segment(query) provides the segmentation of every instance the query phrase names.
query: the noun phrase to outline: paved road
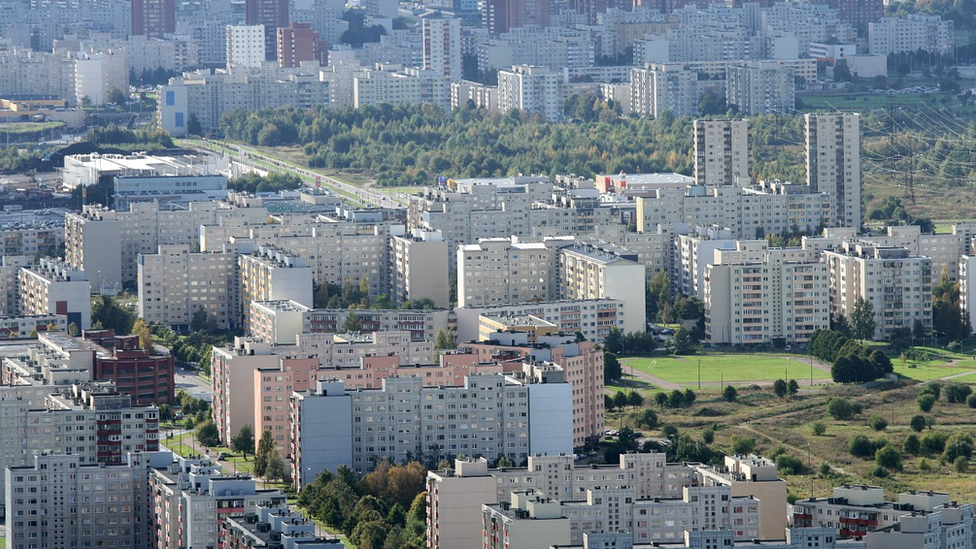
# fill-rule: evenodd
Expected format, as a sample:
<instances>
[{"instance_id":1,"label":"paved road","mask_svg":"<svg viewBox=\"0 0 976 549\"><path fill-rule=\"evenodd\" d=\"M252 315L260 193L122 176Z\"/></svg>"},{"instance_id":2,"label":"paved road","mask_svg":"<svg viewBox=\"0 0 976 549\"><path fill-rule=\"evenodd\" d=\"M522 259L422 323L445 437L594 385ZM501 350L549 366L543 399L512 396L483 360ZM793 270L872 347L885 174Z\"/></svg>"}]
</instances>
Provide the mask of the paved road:
<instances>
[{"instance_id":1,"label":"paved road","mask_svg":"<svg viewBox=\"0 0 976 549\"><path fill-rule=\"evenodd\" d=\"M195 398L212 401L212 394L210 382L196 375L196 371L186 370L176 367L175 382L175 388L178 390L182 389L186 391Z\"/></svg>"},{"instance_id":2,"label":"paved road","mask_svg":"<svg viewBox=\"0 0 976 549\"><path fill-rule=\"evenodd\" d=\"M236 144L229 146L223 146L218 144L202 143L196 140L187 140L182 143L196 149L201 149L221 154L229 153L228 149L236 149L239 153L237 159L246 163L258 161L274 166L285 172L293 173L302 177L309 183L319 182L326 187L341 193L347 193L366 204L379 207L393 208L402 206L401 202L386 194L349 184L334 178L312 171L293 163L266 154L248 146ZM267 166L261 165L257 166L266 170ZM340 193L339 198L348 198Z\"/></svg>"}]
</instances>

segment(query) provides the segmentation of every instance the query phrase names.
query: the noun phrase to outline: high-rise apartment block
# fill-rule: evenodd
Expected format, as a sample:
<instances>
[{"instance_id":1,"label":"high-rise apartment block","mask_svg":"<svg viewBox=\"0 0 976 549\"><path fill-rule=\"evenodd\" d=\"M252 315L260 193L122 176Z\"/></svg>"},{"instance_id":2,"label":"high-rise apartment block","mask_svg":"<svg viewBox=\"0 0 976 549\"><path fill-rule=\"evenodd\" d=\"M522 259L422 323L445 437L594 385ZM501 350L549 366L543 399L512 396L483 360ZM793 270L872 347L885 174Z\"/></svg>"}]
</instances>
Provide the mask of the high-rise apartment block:
<instances>
[{"instance_id":1,"label":"high-rise apartment block","mask_svg":"<svg viewBox=\"0 0 976 549\"><path fill-rule=\"evenodd\" d=\"M768 344L776 338L791 343L808 341L816 330L830 328L830 308L827 266L820 262L818 253L813 250L799 249L769 249L765 241L738 241L734 250L714 250L714 259L705 266L704 300L706 311L706 330L710 342L735 345Z\"/></svg>"},{"instance_id":2,"label":"high-rise apartment block","mask_svg":"<svg viewBox=\"0 0 976 549\"><path fill-rule=\"evenodd\" d=\"M503 113L513 108L530 112L539 112L547 122L555 122L561 120L563 100L561 74L550 71L549 67L521 65L515 65L509 70L499 70L498 75L498 107Z\"/></svg>"},{"instance_id":3,"label":"high-rise apartment block","mask_svg":"<svg viewBox=\"0 0 976 549\"><path fill-rule=\"evenodd\" d=\"M265 62L267 44L265 40L265 26L260 24L253 25L232 25L227 27L226 34L226 50L227 68L258 68Z\"/></svg>"},{"instance_id":4,"label":"high-rise apartment block","mask_svg":"<svg viewBox=\"0 0 976 549\"><path fill-rule=\"evenodd\" d=\"M312 303L312 272L304 257L294 255L272 247L260 247L253 255L240 255L238 265L239 269L240 299L242 310L242 321L245 327L250 325L250 309L249 305L251 301L288 300L310 307Z\"/></svg>"},{"instance_id":5,"label":"high-rise apartment block","mask_svg":"<svg viewBox=\"0 0 976 549\"><path fill-rule=\"evenodd\" d=\"M860 136L860 115L855 113L835 114L804 114L805 128L807 185L814 191L828 193L831 198L831 210L835 216L833 222L836 226L845 226L859 230L863 222L861 147Z\"/></svg>"},{"instance_id":6,"label":"high-rise apartment block","mask_svg":"<svg viewBox=\"0 0 976 549\"><path fill-rule=\"evenodd\" d=\"M346 432L349 421L345 412L329 416L301 410L319 399L340 398L342 403L351 406L352 432L342 440L335 440L329 453L316 453L296 448L294 456L301 456L302 461L294 464L294 469L311 470L311 478L324 469L332 470L343 464L362 474L374 468L377 459L386 457L397 462L411 456L422 456L432 463L459 454L480 454L491 460L504 456L517 462L537 453L572 453L572 387L553 371L549 383L500 375L478 375L466 377L463 386L425 387L422 379L415 377L385 378L382 389L367 389L339 394L328 389L296 394L292 399L293 448L326 431ZM344 448L351 448L352 463L325 461L326 456L344 456L350 452ZM303 431L307 426L314 426L313 434ZM302 422L302 418L312 418L313 423Z\"/></svg>"},{"instance_id":7,"label":"high-rise apartment block","mask_svg":"<svg viewBox=\"0 0 976 549\"><path fill-rule=\"evenodd\" d=\"M320 38L319 33L314 30L310 23L297 23L293 22L286 27L277 29L277 59L280 67L297 67L304 61L317 61L323 66L328 64L328 47L326 41Z\"/></svg>"},{"instance_id":8,"label":"high-rise apartment block","mask_svg":"<svg viewBox=\"0 0 976 549\"><path fill-rule=\"evenodd\" d=\"M30 549L39 540L47 540L51 547L116 547L120 549L144 549L154 529L147 504L149 466L163 464L172 460L172 453L166 452L129 453L126 463L107 465L79 462L77 456L44 454L34 455L30 464L6 468L6 505L12 515L7 521L6 538L11 549Z\"/></svg>"},{"instance_id":9,"label":"high-rise apartment block","mask_svg":"<svg viewBox=\"0 0 976 549\"><path fill-rule=\"evenodd\" d=\"M726 100L729 105L735 105L742 114L753 115L775 113L792 113L795 109L795 93L794 70L777 62L755 61L730 64L726 69Z\"/></svg>"},{"instance_id":10,"label":"high-rise apartment block","mask_svg":"<svg viewBox=\"0 0 976 549\"><path fill-rule=\"evenodd\" d=\"M706 120L696 119L693 124L694 181L696 185L730 185L747 186L750 180L749 167L748 120Z\"/></svg>"},{"instance_id":11,"label":"high-rise apartment block","mask_svg":"<svg viewBox=\"0 0 976 549\"><path fill-rule=\"evenodd\" d=\"M226 329L237 325L240 321L240 304L238 295L237 254L228 252L216 253L192 253L189 245L159 245L157 254L139 254L137 277L139 316L147 321L166 325L177 330L188 330L195 316L202 309L211 323L219 329Z\"/></svg>"},{"instance_id":12,"label":"high-rise apartment block","mask_svg":"<svg viewBox=\"0 0 976 549\"><path fill-rule=\"evenodd\" d=\"M657 117L667 110L677 117L692 116L698 113L699 92L698 79L698 72L690 70L683 64L673 64L659 63L631 69L631 109L639 115Z\"/></svg>"},{"instance_id":13,"label":"high-rise apartment block","mask_svg":"<svg viewBox=\"0 0 976 549\"><path fill-rule=\"evenodd\" d=\"M175 33L175 0L131 0L131 35L142 35L152 38L162 38L167 34Z\"/></svg>"},{"instance_id":14,"label":"high-rise apartment block","mask_svg":"<svg viewBox=\"0 0 976 549\"><path fill-rule=\"evenodd\" d=\"M837 9L839 18L843 21L852 25L859 26L865 26L869 23L876 23L881 19L884 12L884 4L883 0L826 0L825 3L832 8Z\"/></svg>"},{"instance_id":15,"label":"high-rise apartment block","mask_svg":"<svg viewBox=\"0 0 976 549\"><path fill-rule=\"evenodd\" d=\"M454 18L427 18L422 19L423 61L423 69L432 71L437 75L449 78L451 82L460 80L462 76L461 33L461 20Z\"/></svg>"},{"instance_id":16,"label":"high-rise apartment block","mask_svg":"<svg viewBox=\"0 0 976 549\"><path fill-rule=\"evenodd\" d=\"M643 289L646 282L645 267L635 261L636 257L630 255L626 256L589 246L574 246L559 249L559 298L573 300L600 299L604 298L625 300L636 314L626 316L624 332L640 331L645 329L645 316L640 313L646 308Z\"/></svg>"},{"instance_id":17,"label":"high-rise apartment block","mask_svg":"<svg viewBox=\"0 0 976 549\"><path fill-rule=\"evenodd\" d=\"M437 308L448 308L450 304L448 277L448 264L449 256L446 242L439 231L414 230L410 235L390 237L390 273L389 277L390 297L398 306L408 301L430 298Z\"/></svg>"},{"instance_id":18,"label":"high-rise apartment block","mask_svg":"<svg viewBox=\"0 0 976 549\"><path fill-rule=\"evenodd\" d=\"M288 27L290 22L289 5L288 0L245 0L245 23L249 26L263 25L266 60L273 61L276 50L276 29Z\"/></svg>"},{"instance_id":19,"label":"high-rise apartment block","mask_svg":"<svg viewBox=\"0 0 976 549\"><path fill-rule=\"evenodd\" d=\"M886 338L897 328L913 328L915 321L920 322L928 334L932 325L932 286L931 259L927 257L912 256L907 248L878 246L868 242L853 241L845 242L841 250L823 252L823 258L829 270L831 314L850 317L860 299L871 304L875 323L875 338Z\"/></svg>"},{"instance_id":20,"label":"high-rise apartment block","mask_svg":"<svg viewBox=\"0 0 976 549\"><path fill-rule=\"evenodd\" d=\"M86 277L85 273L60 260L49 258L42 258L37 264L30 267L21 267L18 274L21 313L29 315L57 314L66 316L68 324L73 324L80 330L91 328L91 283Z\"/></svg>"},{"instance_id":21,"label":"high-rise apartment block","mask_svg":"<svg viewBox=\"0 0 976 549\"><path fill-rule=\"evenodd\" d=\"M506 33L515 28L524 26L533 25L542 28L549 27L550 11L550 2L546 0L487 0L479 3L479 9L482 13L482 19L484 26L488 29L490 34L501 34Z\"/></svg>"},{"instance_id":22,"label":"high-rise apartment block","mask_svg":"<svg viewBox=\"0 0 976 549\"><path fill-rule=\"evenodd\" d=\"M572 239L546 239L542 242L523 243L513 238L482 239L476 244L460 245L457 250L458 288L458 307L500 306L535 301L553 301L558 294L557 248L574 244Z\"/></svg>"},{"instance_id":23,"label":"high-rise apartment block","mask_svg":"<svg viewBox=\"0 0 976 549\"><path fill-rule=\"evenodd\" d=\"M877 22L868 23L869 50L872 55L888 55L892 53L912 52L923 50L932 54L949 56L953 55L954 47L953 34L954 24L952 20L944 20L938 15L911 14L906 18L884 17Z\"/></svg>"}]
</instances>

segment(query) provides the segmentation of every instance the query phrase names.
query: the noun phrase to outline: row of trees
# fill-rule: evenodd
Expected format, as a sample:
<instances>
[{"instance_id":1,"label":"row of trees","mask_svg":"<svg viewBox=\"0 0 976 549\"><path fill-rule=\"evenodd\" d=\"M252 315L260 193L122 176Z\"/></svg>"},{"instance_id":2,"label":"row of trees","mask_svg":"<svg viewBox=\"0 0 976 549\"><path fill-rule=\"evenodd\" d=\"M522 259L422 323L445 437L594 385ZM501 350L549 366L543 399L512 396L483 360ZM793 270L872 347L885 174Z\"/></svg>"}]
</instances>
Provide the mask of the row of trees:
<instances>
[{"instance_id":1,"label":"row of trees","mask_svg":"<svg viewBox=\"0 0 976 549\"><path fill-rule=\"evenodd\" d=\"M324 471L298 494L298 504L314 517L345 533L355 545L362 549L423 549L426 539L426 495L424 491L426 471L419 462L411 462L405 465L393 465L382 459L371 473L359 478L344 465L335 472Z\"/></svg>"}]
</instances>

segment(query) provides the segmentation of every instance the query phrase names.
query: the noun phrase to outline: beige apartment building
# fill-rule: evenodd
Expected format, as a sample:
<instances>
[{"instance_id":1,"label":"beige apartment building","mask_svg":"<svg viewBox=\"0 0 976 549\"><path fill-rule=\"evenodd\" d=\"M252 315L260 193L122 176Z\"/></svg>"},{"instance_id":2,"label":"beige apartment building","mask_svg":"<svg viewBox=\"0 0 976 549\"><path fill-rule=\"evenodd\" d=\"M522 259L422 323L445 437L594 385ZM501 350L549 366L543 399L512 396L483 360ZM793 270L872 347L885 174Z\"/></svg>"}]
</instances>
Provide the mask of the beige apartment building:
<instances>
[{"instance_id":1,"label":"beige apartment building","mask_svg":"<svg viewBox=\"0 0 976 549\"><path fill-rule=\"evenodd\" d=\"M827 266L820 262L818 253L812 250L798 249L770 249L764 241L737 241L735 250L715 249L713 260L705 268L704 300L706 311L706 332L711 343L736 345L767 344L776 339L782 339L789 343L808 341L816 330L830 328L830 307Z\"/></svg>"},{"instance_id":2,"label":"beige apartment building","mask_svg":"<svg viewBox=\"0 0 976 549\"><path fill-rule=\"evenodd\" d=\"M577 300L592 299L615 299L627 301L628 310L623 331L627 333L646 329L645 322L645 299L644 290L646 278L644 266L636 262L636 255L630 254L624 256L592 247L574 246L559 249L559 297L563 299Z\"/></svg>"},{"instance_id":3,"label":"beige apartment building","mask_svg":"<svg viewBox=\"0 0 976 549\"><path fill-rule=\"evenodd\" d=\"M694 180L696 185L725 185L748 186L750 179L749 167L748 120L708 120L696 119L693 123Z\"/></svg>"},{"instance_id":4,"label":"beige apartment building","mask_svg":"<svg viewBox=\"0 0 976 549\"><path fill-rule=\"evenodd\" d=\"M631 94L630 99L633 112L643 116L659 117L664 111L670 111L677 117L692 116L698 114L699 91L697 71L690 70L684 63L657 63L631 69Z\"/></svg>"},{"instance_id":5,"label":"beige apartment building","mask_svg":"<svg viewBox=\"0 0 976 549\"><path fill-rule=\"evenodd\" d=\"M390 274L389 279L390 297L398 306L408 301L426 298L431 299L437 308L449 308L451 304L448 277L448 265L449 255L447 244L440 231L413 230L410 234L402 236L393 236L390 240Z\"/></svg>"},{"instance_id":6,"label":"beige apartment building","mask_svg":"<svg viewBox=\"0 0 976 549\"><path fill-rule=\"evenodd\" d=\"M859 298L872 304L876 328L874 338L887 338L894 329L905 327L912 328L916 320L921 322L928 333L932 327L932 261L928 257L912 255L907 248L882 246L856 241L844 242L840 250L823 252L823 259L828 268L831 311L833 315L843 315L849 319Z\"/></svg>"},{"instance_id":7,"label":"beige apartment building","mask_svg":"<svg viewBox=\"0 0 976 549\"><path fill-rule=\"evenodd\" d=\"M805 124L806 162L807 185L814 191L827 193L831 198L832 226L851 227L860 230L863 220L860 114L855 113L835 113L831 114L804 114Z\"/></svg>"},{"instance_id":8,"label":"beige apartment building","mask_svg":"<svg viewBox=\"0 0 976 549\"><path fill-rule=\"evenodd\" d=\"M18 273L18 279L21 313L27 315L57 314L66 316L69 327L72 323L80 330L90 329L91 325L91 285L84 272L61 260L49 258L42 258L38 263L29 267L21 267Z\"/></svg>"},{"instance_id":9,"label":"beige apartment building","mask_svg":"<svg viewBox=\"0 0 976 549\"><path fill-rule=\"evenodd\" d=\"M313 283L312 272L305 257L292 254L278 248L269 246L258 248L252 255L241 255L238 260L240 301L244 327L250 328L250 305L251 301L290 300L308 307L312 306Z\"/></svg>"},{"instance_id":10,"label":"beige apartment building","mask_svg":"<svg viewBox=\"0 0 976 549\"><path fill-rule=\"evenodd\" d=\"M571 245L575 240L570 238L545 239L541 242L522 242L517 237L482 239L476 244L460 245L457 250L458 285L458 307L476 307L510 305L525 302L554 300L559 292L557 265L557 252L560 247Z\"/></svg>"},{"instance_id":11,"label":"beige apartment building","mask_svg":"<svg viewBox=\"0 0 976 549\"><path fill-rule=\"evenodd\" d=\"M209 319L218 329L226 329L237 325L240 321L240 304L238 296L237 253L192 253L189 245L159 245L157 253L138 255L138 315L147 321L163 324L180 331L188 330L195 314L201 308L206 312Z\"/></svg>"},{"instance_id":12,"label":"beige apartment building","mask_svg":"<svg viewBox=\"0 0 976 549\"><path fill-rule=\"evenodd\" d=\"M190 202L187 209L165 210L157 202L132 202L128 211L113 211L99 205L86 205L80 214L66 213L65 226L66 261L75 267L93 273L93 284L133 283L137 282L137 259L139 254L152 254L157 252L159 245L180 244L190 246L199 241L200 225L212 225L224 213L232 210L221 210L217 202Z\"/></svg>"}]
</instances>

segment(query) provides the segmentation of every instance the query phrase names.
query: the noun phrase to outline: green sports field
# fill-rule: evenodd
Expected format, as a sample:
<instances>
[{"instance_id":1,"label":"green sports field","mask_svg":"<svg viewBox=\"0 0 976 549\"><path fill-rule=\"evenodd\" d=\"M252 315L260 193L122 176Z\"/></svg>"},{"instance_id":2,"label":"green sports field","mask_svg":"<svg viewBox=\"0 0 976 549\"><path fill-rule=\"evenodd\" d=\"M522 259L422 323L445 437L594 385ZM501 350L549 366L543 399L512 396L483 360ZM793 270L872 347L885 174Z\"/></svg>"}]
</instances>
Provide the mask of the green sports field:
<instances>
[{"instance_id":1,"label":"green sports field","mask_svg":"<svg viewBox=\"0 0 976 549\"><path fill-rule=\"evenodd\" d=\"M778 379L811 379L811 368L805 357L800 357L796 360L790 359L782 355L768 354L707 354L677 357L666 356L649 358L627 358L621 360L624 372L628 372L631 367L669 382L687 385L697 384L699 360L701 365L701 381L709 383L759 381L772 381ZM830 375L815 368L812 372L814 381L830 379Z\"/></svg>"}]
</instances>

